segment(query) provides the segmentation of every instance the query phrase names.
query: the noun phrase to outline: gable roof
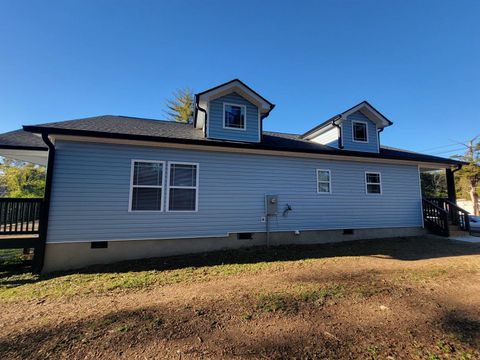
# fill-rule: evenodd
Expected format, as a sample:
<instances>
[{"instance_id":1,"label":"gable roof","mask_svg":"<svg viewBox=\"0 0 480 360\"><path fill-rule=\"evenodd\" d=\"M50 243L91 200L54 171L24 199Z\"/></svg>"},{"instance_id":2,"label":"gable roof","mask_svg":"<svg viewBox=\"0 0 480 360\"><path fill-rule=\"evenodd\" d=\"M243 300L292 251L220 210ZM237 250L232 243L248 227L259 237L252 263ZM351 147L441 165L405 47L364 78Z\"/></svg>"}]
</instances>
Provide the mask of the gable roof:
<instances>
[{"instance_id":1,"label":"gable roof","mask_svg":"<svg viewBox=\"0 0 480 360\"><path fill-rule=\"evenodd\" d=\"M275 105L262 96L240 80L238 79L234 79L232 80L196 94L195 99L194 126L200 128L204 126L205 120L205 111L208 106L209 101L216 99L220 97L234 92L257 106L260 112L261 118L262 119L266 118L273 109Z\"/></svg>"},{"instance_id":2,"label":"gable roof","mask_svg":"<svg viewBox=\"0 0 480 360\"><path fill-rule=\"evenodd\" d=\"M157 120L123 116L106 115L67 121L49 123L24 127L25 131L20 130L0 135L0 149L15 142L16 146L20 145L46 148L38 142L40 138L32 133L45 133L53 135L66 135L155 142L225 147L244 149L267 150L296 153L309 153L336 156L348 156L362 158L388 159L453 165L459 165L463 163L456 160L421 154L408 151L381 146L379 153L368 153L343 150L305 140L302 135L264 131L261 143L247 143L231 141L209 139L204 137L201 129L196 129L193 125L169 121Z\"/></svg>"},{"instance_id":3,"label":"gable roof","mask_svg":"<svg viewBox=\"0 0 480 360\"><path fill-rule=\"evenodd\" d=\"M333 121L338 120L345 118L349 115L358 111L362 112L366 116L371 120L377 123L377 127L383 128L394 124L386 117L379 111L368 102L365 100L360 103L348 109L341 113L336 115L325 121L313 128L309 130L302 135L303 138L308 139L313 137L324 128L332 124Z\"/></svg>"}]
</instances>

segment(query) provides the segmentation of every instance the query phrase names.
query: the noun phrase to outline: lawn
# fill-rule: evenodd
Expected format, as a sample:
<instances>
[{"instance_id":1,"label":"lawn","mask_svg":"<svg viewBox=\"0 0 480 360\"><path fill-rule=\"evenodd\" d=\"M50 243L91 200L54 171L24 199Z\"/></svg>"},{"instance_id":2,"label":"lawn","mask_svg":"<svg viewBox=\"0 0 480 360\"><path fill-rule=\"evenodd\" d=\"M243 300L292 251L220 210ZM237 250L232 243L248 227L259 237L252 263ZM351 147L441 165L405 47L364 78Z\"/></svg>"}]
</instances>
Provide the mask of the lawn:
<instances>
[{"instance_id":1,"label":"lawn","mask_svg":"<svg viewBox=\"0 0 480 360\"><path fill-rule=\"evenodd\" d=\"M246 249L198 255L145 260L93 267L77 272L38 276L27 272L16 252L0 253L0 358L36 359L163 358L287 358L311 359L325 358L404 359L480 359L480 245L430 238L405 238L353 242L325 245Z\"/></svg>"}]
</instances>

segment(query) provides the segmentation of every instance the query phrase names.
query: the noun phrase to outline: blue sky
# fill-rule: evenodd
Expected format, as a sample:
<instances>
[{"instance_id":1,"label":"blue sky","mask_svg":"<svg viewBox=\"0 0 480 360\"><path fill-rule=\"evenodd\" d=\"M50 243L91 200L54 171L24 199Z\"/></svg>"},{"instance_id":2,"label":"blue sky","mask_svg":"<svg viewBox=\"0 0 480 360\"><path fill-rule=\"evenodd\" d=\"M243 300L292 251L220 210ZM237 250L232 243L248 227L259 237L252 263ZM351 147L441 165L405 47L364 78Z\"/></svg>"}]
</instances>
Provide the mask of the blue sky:
<instances>
[{"instance_id":1,"label":"blue sky","mask_svg":"<svg viewBox=\"0 0 480 360\"><path fill-rule=\"evenodd\" d=\"M16 129L22 125L70 119L105 114L113 114L164 119L164 102L176 88L190 87L197 92L238 77L278 106L265 121L265 129L295 133L302 132L365 99L370 102L394 122L393 126L382 133L383 144L446 156L460 147L455 141L463 141L480 133L480 1L474 1L270 1L136 1L108 0L14 1L0 0L0 132Z\"/></svg>"}]
</instances>

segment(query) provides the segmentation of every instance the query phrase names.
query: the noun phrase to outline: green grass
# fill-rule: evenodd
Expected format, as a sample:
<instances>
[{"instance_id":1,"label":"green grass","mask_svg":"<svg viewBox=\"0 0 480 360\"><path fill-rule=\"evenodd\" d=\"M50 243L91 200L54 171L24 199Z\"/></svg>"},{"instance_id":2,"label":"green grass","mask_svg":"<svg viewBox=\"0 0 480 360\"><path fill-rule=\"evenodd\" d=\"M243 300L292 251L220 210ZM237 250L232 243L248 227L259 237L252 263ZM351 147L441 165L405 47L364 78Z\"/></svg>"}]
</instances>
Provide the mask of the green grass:
<instances>
[{"instance_id":1,"label":"green grass","mask_svg":"<svg viewBox=\"0 0 480 360\"><path fill-rule=\"evenodd\" d=\"M292 312L297 311L300 306L305 303L310 303L319 305L323 305L328 299L331 299L343 297L346 293L346 289L344 285L336 284L325 285L323 286L313 283L306 283L285 290L268 293L259 294L255 308L267 312L278 312L276 311Z\"/></svg>"},{"instance_id":2,"label":"green grass","mask_svg":"<svg viewBox=\"0 0 480 360\"><path fill-rule=\"evenodd\" d=\"M119 291L147 289L153 287L160 287L173 284L206 281L216 278L228 277L247 273L252 274L258 273L267 269L271 271L279 271L284 269L288 266L303 266L303 261L298 262L264 262L248 264L230 264L184 268L168 270L154 270L99 273L59 273L48 275L34 275L30 273L0 273L0 300L9 301L39 299L50 297L54 298L90 294L98 294Z\"/></svg>"}]
</instances>

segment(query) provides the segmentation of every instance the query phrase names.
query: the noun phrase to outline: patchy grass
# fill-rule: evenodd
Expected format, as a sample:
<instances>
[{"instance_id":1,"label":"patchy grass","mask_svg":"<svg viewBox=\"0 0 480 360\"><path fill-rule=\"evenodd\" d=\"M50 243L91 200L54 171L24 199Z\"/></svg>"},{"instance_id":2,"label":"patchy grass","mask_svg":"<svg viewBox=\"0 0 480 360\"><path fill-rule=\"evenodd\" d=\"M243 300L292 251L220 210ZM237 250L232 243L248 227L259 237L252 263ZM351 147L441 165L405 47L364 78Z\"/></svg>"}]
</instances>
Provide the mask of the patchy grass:
<instances>
[{"instance_id":1,"label":"patchy grass","mask_svg":"<svg viewBox=\"0 0 480 360\"><path fill-rule=\"evenodd\" d=\"M45 359L50 358L154 358L161 354L165 358L291 358L304 359L327 358L392 359L480 359L480 335L479 298L480 246L456 243L434 239L381 240L316 246L297 246L228 251L202 255L146 260L93 267L76 272L35 276L15 269L15 265L0 268L0 303L4 302L0 316L0 358Z\"/></svg>"}]
</instances>

